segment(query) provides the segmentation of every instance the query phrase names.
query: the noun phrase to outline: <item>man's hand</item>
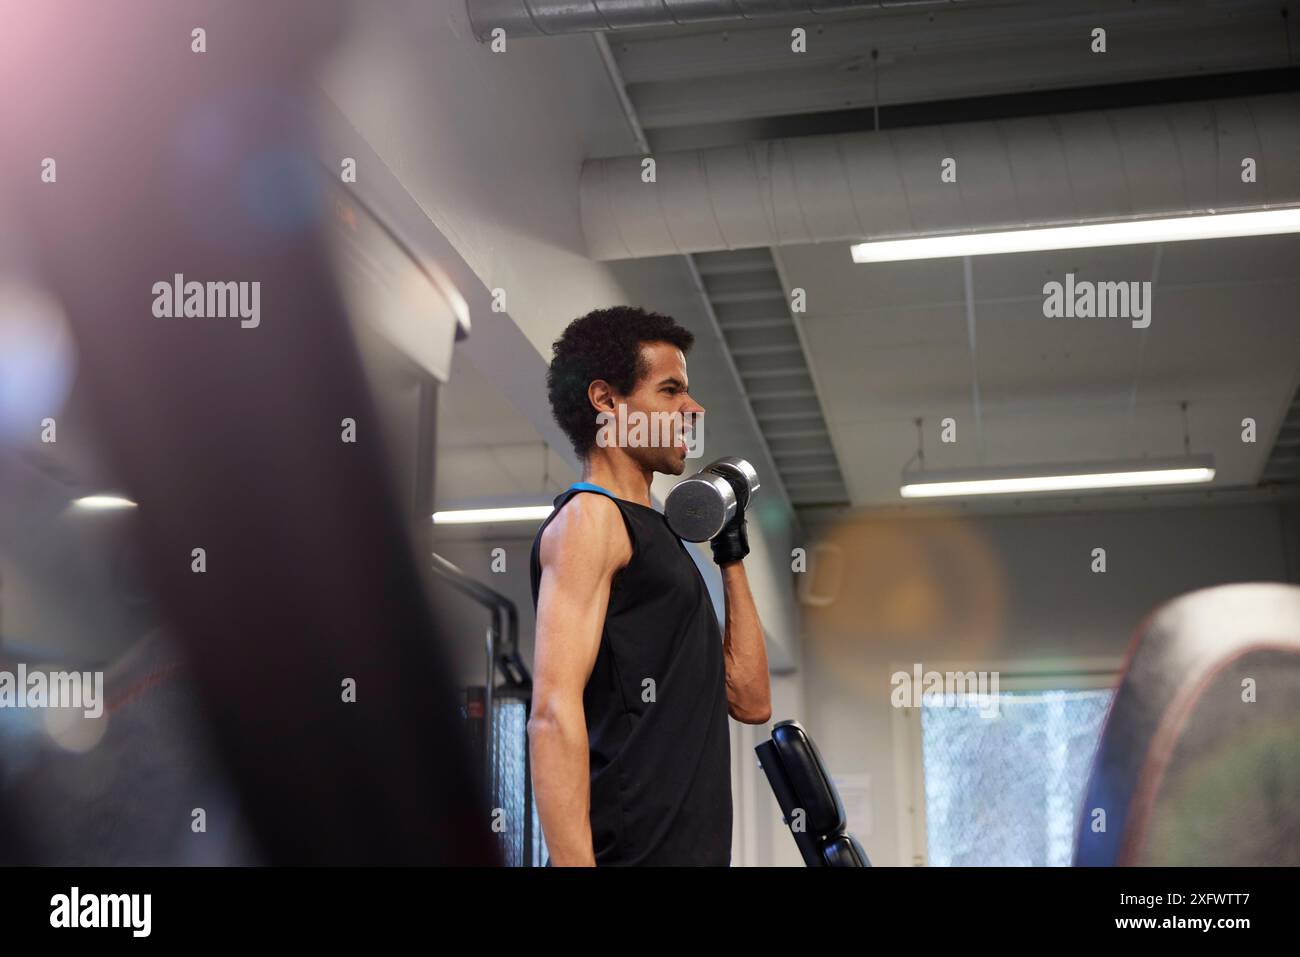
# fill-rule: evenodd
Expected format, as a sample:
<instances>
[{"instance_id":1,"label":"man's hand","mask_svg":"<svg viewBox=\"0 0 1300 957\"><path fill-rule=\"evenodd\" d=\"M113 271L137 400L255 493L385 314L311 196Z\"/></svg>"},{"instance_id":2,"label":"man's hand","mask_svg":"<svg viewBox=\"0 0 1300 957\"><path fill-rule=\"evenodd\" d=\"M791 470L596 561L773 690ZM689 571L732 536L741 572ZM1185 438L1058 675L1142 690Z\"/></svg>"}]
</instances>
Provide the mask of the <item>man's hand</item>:
<instances>
[{"instance_id":1,"label":"man's hand","mask_svg":"<svg viewBox=\"0 0 1300 957\"><path fill-rule=\"evenodd\" d=\"M743 477L729 469L718 468L712 470L731 485L736 497L737 508L733 517L710 542L714 560L720 566L743 560L750 551L746 531L746 514L751 492Z\"/></svg>"},{"instance_id":2,"label":"man's hand","mask_svg":"<svg viewBox=\"0 0 1300 957\"><path fill-rule=\"evenodd\" d=\"M746 512L738 506L736 514L711 541L711 546L714 560L719 566L742 560L749 554L749 546L746 531Z\"/></svg>"}]
</instances>

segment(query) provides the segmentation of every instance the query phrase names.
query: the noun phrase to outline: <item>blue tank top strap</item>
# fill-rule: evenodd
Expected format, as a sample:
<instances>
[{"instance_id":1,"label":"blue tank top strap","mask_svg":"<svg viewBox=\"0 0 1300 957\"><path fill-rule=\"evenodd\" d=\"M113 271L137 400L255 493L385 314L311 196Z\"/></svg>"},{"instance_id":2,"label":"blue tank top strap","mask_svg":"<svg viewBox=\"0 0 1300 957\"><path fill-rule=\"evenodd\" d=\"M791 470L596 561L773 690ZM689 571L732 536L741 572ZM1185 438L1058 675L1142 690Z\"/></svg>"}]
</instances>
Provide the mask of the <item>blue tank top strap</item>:
<instances>
[{"instance_id":1,"label":"blue tank top strap","mask_svg":"<svg viewBox=\"0 0 1300 957\"><path fill-rule=\"evenodd\" d=\"M598 485L588 482L575 482L569 488L571 490L594 491L605 495L617 501L617 497L613 495L610 491Z\"/></svg>"}]
</instances>

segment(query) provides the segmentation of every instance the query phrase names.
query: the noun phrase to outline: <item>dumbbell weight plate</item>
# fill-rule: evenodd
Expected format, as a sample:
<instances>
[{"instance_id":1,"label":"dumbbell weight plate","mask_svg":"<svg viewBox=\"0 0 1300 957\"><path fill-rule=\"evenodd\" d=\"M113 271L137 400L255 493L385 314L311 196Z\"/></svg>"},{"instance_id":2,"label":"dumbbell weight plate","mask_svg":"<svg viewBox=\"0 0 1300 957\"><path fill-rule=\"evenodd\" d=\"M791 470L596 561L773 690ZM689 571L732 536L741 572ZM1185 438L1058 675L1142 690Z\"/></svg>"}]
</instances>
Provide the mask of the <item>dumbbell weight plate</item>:
<instances>
[{"instance_id":1,"label":"dumbbell weight plate","mask_svg":"<svg viewBox=\"0 0 1300 957\"><path fill-rule=\"evenodd\" d=\"M737 504L735 492L730 483L721 476L705 472L697 474L676 484L670 492L665 504L665 515L674 534L685 541L700 542L712 540L736 514Z\"/></svg>"}]
</instances>

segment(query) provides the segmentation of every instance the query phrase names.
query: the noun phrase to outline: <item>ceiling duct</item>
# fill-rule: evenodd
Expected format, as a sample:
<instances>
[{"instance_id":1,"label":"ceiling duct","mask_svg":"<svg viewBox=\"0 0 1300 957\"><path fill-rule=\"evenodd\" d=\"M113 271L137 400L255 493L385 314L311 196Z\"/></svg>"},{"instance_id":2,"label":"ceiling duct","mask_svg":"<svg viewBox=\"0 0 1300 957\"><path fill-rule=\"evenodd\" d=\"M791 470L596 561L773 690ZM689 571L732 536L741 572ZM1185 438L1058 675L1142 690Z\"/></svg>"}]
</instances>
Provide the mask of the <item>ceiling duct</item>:
<instances>
[{"instance_id":1,"label":"ceiling duct","mask_svg":"<svg viewBox=\"0 0 1300 957\"><path fill-rule=\"evenodd\" d=\"M591 160L583 165L580 180L581 220L592 259L609 260L834 241L854 241L1250 208L1300 203L1300 93L1282 94L891 130L791 138L655 154L655 182L642 182L643 155ZM940 173L945 157L956 161L956 182L943 182ZM1256 182L1242 182L1243 161L1255 160Z\"/></svg>"},{"instance_id":2,"label":"ceiling duct","mask_svg":"<svg viewBox=\"0 0 1300 957\"><path fill-rule=\"evenodd\" d=\"M474 33L481 40L489 39L492 30L501 28L509 38L566 34L732 20L747 20L786 16L817 16L836 13L908 6L961 3L967 0L467 0L467 9Z\"/></svg>"}]
</instances>

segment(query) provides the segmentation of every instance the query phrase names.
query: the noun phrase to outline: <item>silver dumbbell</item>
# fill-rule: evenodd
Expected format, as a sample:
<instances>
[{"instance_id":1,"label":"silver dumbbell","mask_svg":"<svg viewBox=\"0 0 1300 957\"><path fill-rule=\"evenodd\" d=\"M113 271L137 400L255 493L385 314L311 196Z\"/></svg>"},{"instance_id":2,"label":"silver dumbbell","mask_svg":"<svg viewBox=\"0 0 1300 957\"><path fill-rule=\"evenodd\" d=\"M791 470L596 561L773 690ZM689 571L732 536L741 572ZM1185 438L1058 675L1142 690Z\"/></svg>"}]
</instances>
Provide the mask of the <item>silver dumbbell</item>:
<instances>
[{"instance_id":1,"label":"silver dumbbell","mask_svg":"<svg viewBox=\"0 0 1300 957\"><path fill-rule=\"evenodd\" d=\"M736 457L727 457L714 462L674 486L665 503L665 515L672 532L685 541L700 542L711 540L732 520L738 511L746 509L760 486L756 471L746 460Z\"/></svg>"}]
</instances>

